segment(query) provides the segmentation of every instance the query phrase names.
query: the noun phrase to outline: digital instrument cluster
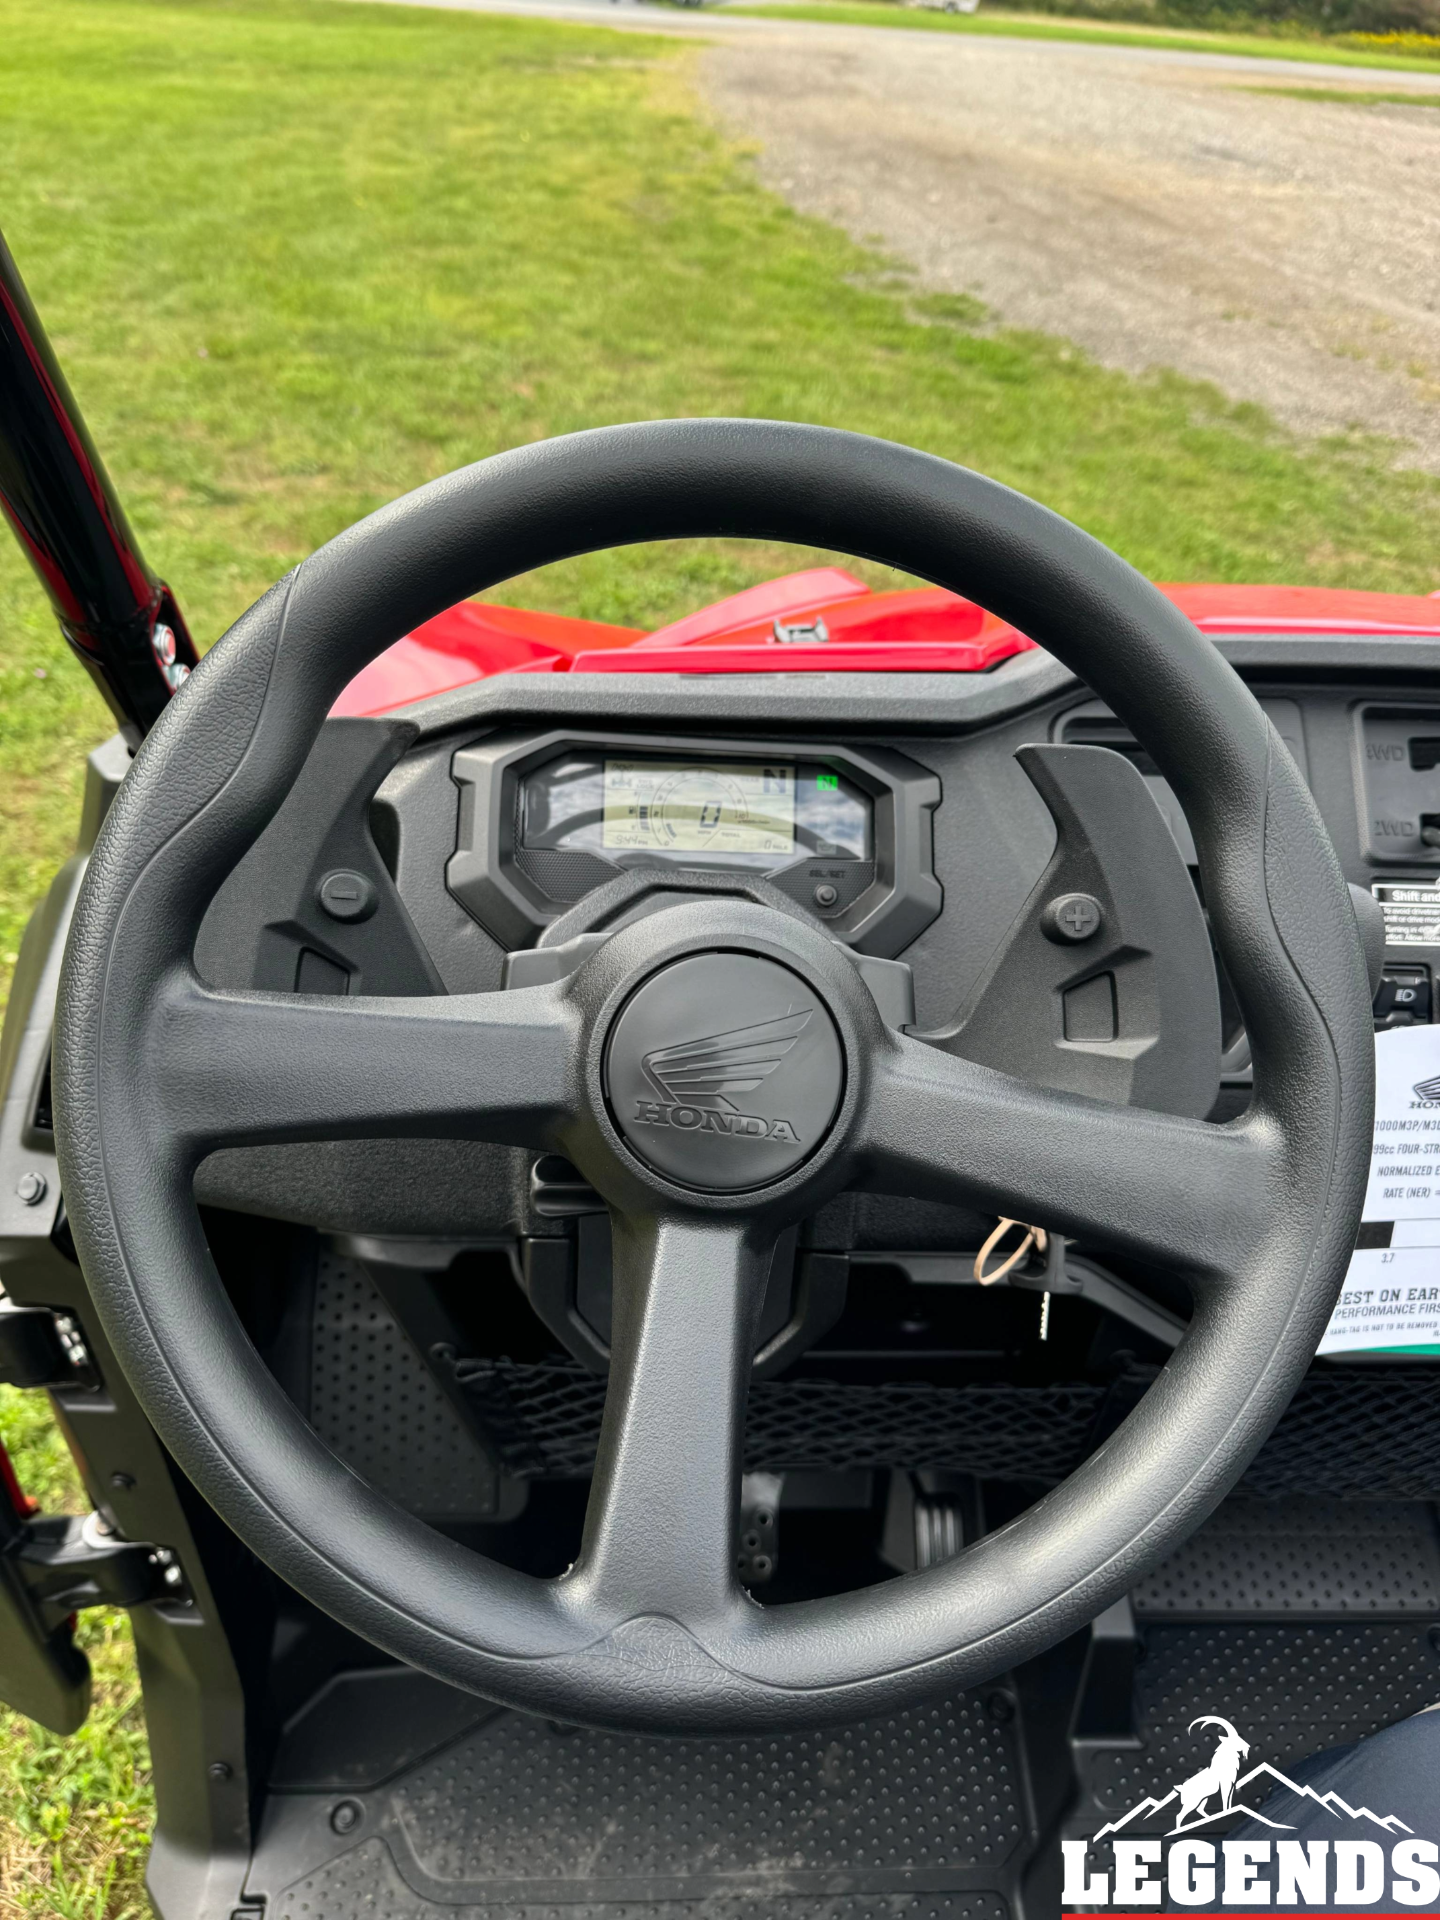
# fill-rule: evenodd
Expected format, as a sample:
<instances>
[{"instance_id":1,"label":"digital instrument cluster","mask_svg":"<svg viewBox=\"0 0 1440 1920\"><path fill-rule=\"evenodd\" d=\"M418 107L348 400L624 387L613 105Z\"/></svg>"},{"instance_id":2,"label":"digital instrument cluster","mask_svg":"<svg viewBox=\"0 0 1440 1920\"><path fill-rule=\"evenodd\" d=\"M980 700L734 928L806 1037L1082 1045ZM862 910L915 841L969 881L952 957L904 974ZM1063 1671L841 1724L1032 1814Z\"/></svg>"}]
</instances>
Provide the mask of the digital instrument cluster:
<instances>
[{"instance_id":1,"label":"digital instrument cluster","mask_svg":"<svg viewBox=\"0 0 1440 1920\"><path fill-rule=\"evenodd\" d=\"M748 886L761 879L806 909L849 945L884 958L898 951L938 914L942 895L933 874L932 814L941 797L938 777L898 753L871 747L552 732L515 732L490 734L455 752L450 769L461 794L456 848L447 868L448 889L479 923L511 951L535 944L550 923L604 886L640 869L734 875Z\"/></svg>"},{"instance_id":2,"label":"digital instrument cluster","mask_svg":"<svg viewBox=\"0 0 1440 1920\"><path fill-rule=\"evenodd\" d=\"M528 774L521 786L520 846L529 849L571 849L601 855L621 867L659 863L698 867L739 865L766 873L798 856L815 855L840 862L871 859L871 801L849 778L819 763L676 760L633 757L567 756Z\"/></svg>"}]
</instances>

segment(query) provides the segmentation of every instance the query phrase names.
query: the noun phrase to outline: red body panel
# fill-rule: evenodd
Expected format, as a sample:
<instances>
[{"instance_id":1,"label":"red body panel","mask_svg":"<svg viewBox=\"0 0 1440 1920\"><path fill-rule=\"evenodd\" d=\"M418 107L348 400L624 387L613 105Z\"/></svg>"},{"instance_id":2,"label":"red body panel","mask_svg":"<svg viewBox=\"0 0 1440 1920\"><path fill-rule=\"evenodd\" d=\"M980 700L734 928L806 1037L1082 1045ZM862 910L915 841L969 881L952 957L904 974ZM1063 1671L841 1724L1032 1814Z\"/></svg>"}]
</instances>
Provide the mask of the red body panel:
<instances>
[{"instance_id":1,"label":"red body panel","mask_svg":"<svg viewBox=\"0 0 1440 1920\"><path fill-rule=\"evenodd\" d=\"M720 600L645 636L636 646L646 651L717 642L751 627L770 632L773 620L803 621L847 601L872 597L865 583L841 568L818 568L780 577Z\"/></svg>"},{"instance_id":2,"label":"red body panel","mask_svg":"<svg viewBox=\"0 0 1440 1920\"><path fill-rule=\"evenodd\" d=\"M626 650L582 652L573 662L573 671L722 673L787 671L982 671L1034 643L975 604L938 588L872 594L855 581L845 596L760 613L744 594L705 613L731 616L692 632L693 620L659 631ZM826 638L813 644L777 638L776 627L816 625L822 621ZM783 581L753 591L758 597L783 586Z\"/></svg>"},{"instance_id":3,"label":"red body panel","mask_svg":"<svg viewBox=\"0 0 1440 1920\"><path fill-rule=\"evenodd\" d=\"M1162 585L1161 590L1204 632L1277 632L1440 637L1440 594L1425 597L1362 591L1278 586Z\"/></svg>"},{"instance_id":4,"label":"red body panel","mask_svg":"<svg viewBox=\"0 0 1440 1920\"><path fill-rule=\"evenodd\" d=\"M652 633L481 602L462 602L399 640L350 683L332 710L335 715L372 715L503 672L682 672L687 673L984 671L1035 643L973 602L934 587L876 594L842 568L817 568L776 579L723 600ZM1331 634L1440 638L1440 598L1340 590L1263 586L1170 585L1160 588L1204 632ZM777 628L814 626L822 620L826 639L777 638Z\"/></svg>"},{"instance_id":5,"label":"red body panel","mask_svg":"<svg viewBox=\"0 0 1440 1920\"><path fill-rule=\"evenodd\" d=\"M504 672L548 672L567 669L577 652L629 646L646 636L643 631L480 602L463 602L427 622L388 648L349 683L331 710L334 717L380 714L422 698Z\"/></svg>"}]
</instances>

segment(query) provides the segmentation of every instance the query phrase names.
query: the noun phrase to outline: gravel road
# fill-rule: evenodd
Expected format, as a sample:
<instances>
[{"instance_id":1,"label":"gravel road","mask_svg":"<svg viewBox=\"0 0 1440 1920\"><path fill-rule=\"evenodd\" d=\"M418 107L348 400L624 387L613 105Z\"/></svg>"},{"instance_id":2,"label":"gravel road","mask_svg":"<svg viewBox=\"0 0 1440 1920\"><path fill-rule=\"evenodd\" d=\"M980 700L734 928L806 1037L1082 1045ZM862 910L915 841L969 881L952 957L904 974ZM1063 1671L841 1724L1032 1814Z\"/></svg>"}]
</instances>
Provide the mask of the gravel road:
<instances>
[{"instance_id":1,"label":"gravel road","mask_svg":"<svg viewBox=\"0 0 1440 1920\"><path fill-rule=\"evenodd\" d=\"M1040 329L1073 340L1105 364L1135 373L1165 367L1212 382L1231 399L1258 403L1303 436L1362 431L1393 438L1397 463L1440 471L1440 77L1159 50L807 23L598 0L399 0L471 10L547 16L698 40L701 89L722 127L756 146L761 177L799 209L825 217L909 263L921 286L976 294L997 323ZM1372 104L1290 97L1289 89L1410 95L1414 102Z\"/></svg>"},{"instance_id":2,"label":"gravel road","mask_svg":"<svg viewBox=\"0 0 1440 1920\"><path fill-rule=\"evenodd\" d=\"M926 33L825 29L790 35L725 33L701 57L703 89L725 128L758 144L761 177L797 207L833 221L910 262L924 286L975 293L999 321L1067 336L1106 364L1136 372L1160 366L1212 381L1231 398L1259 403L1306 436L1361 428L1403 441L1398 462L1440 471L1440 92L1401 73L1348 78L1312 68L1280 77L1241 60L1227 65L1068 46ZM1354 104L1287 97L1276 86L1399 92L1416 88L1417 104Z\"/></svg>"}]
</instances>

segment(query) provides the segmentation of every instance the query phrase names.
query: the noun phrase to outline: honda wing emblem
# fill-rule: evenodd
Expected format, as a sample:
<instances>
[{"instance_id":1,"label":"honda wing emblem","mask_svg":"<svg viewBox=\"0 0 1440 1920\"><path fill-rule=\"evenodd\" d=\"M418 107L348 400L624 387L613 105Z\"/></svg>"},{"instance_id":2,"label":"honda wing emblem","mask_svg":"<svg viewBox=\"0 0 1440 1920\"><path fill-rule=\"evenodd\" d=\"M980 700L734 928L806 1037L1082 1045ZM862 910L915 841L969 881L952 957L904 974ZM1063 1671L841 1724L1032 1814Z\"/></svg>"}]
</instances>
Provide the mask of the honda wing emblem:
<instances>
[{"instance_id":1,"label":"honda wing emblem","mask_svg":"<svg viewBox=\"0 0 1440 1920\"><path fill-rule=\"evenodd\" d=\"M736 1112L729 1095L750 1093L776 1071L810 1022L813 1012L803 1011L648 1052L641 1061L644 1073L666 1102Z\"/></svg>"}]
</instances>

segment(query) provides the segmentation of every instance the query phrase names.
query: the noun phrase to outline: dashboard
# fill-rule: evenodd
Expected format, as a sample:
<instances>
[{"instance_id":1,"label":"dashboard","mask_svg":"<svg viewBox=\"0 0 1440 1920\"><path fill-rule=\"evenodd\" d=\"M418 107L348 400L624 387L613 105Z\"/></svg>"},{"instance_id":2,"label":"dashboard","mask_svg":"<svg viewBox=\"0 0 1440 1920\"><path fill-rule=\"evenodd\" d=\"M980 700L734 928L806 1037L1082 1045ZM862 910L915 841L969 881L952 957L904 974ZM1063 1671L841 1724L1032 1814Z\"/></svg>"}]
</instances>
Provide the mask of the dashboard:
<instances>
[{"instance_id":1,"label":"dashboard","mask_svg":"<svg viewBox=\"0 0 1440 1920\"><path fill-rule=\"evenodd\" d=\"M329 721L288 803L213 902L196 960L215 984L343 993L473 992L554 977L577 946L693 887L768 900L813 917L862 967L886 1018L936 1045L963 1052L986 993L1009 996L991 1064L1110 1097L1227 1117L1249 1101L1248 1048L1221 973L1218 1004L1203 919L1196 915L1195 988L1173 996L1158 1041L1147 1035L1158 1004L1142 936L1041 979L1011 960L1029 900L1057 850L1057 823L1024 763L1033 748L1105 747L1127 764L1138 794L1109 821L1111 866L1152 862L1160 830L1191 903L1199 887L1194 845L1176 798L1129 730L1057 661L1034 652L977 675L617 676L500 676L388 718ZM1434 1019L1440 935L1440 647L1431 642L1258 635L1222 640L1302 769L1349 879L1380 903L1388 935L1376 1025L1401 1027ZM208 1204L294 1220L362 1244L509 1247L533 1306L573 1355L603 1367L609 1284L603 1213L573 1169L474 1142L361 1141L231 1150L208 1161L196 1185ZM930 1302L959 1280L990 1224L949 1207L844 1195L802 1228L791 1298L823 1298L826 1260L848 1272L852 1316L891 1296L864 1278L900 1269ZM1121 1318L1145 1351L1163 1356L1185 1311L1157 1276L1139 1275ZM1171 1097L1166 1049L1207 1055L1191 1107ZM892 1359L908 1340L892 1326L871 1333ZM773 1341L790 1325L782 1302L768 1324ZM1066 1079L1078 1063L1109 1081ZM1090 1298L1116 1280L1093 1271ZM1146 791L1164 827L1147 826Z\"/></svg>"},{"instance_id":2,"label":"dashboard","mask_svg":"<svg viewBox=\"0 0 1440 1920\"><path fill-rule=\"evenodd\" d=\"M776 889L855 953L902 961L912 974L916 1027L937 1030L965 1004L1053 853L1055 822L1014 755L1035 742L1110 747L1138 770L1189 867L1195 848L1176 798L1129 731L1057 662L1036 652L979 675L813 675L691 679L681 676L502 676L428 702L416 718L330 721L294 795L213 904L196 956L216 983L356 992L481 991L503 985L508 956L583 929L587 906L646 871L674 882L688 872ZM1307 779L1349 879L1373 895L1387 916L1387 982L1377 1014L1400 1021L1429 1019L1440 952L1440 700L1427 676L1440 668L1440 647L1425 641L1242 636L1220 643L1237 661ZM337 917L320 897L326 872L358 869L379 905L364 917Z\"/></svg>"}]
</instances>

